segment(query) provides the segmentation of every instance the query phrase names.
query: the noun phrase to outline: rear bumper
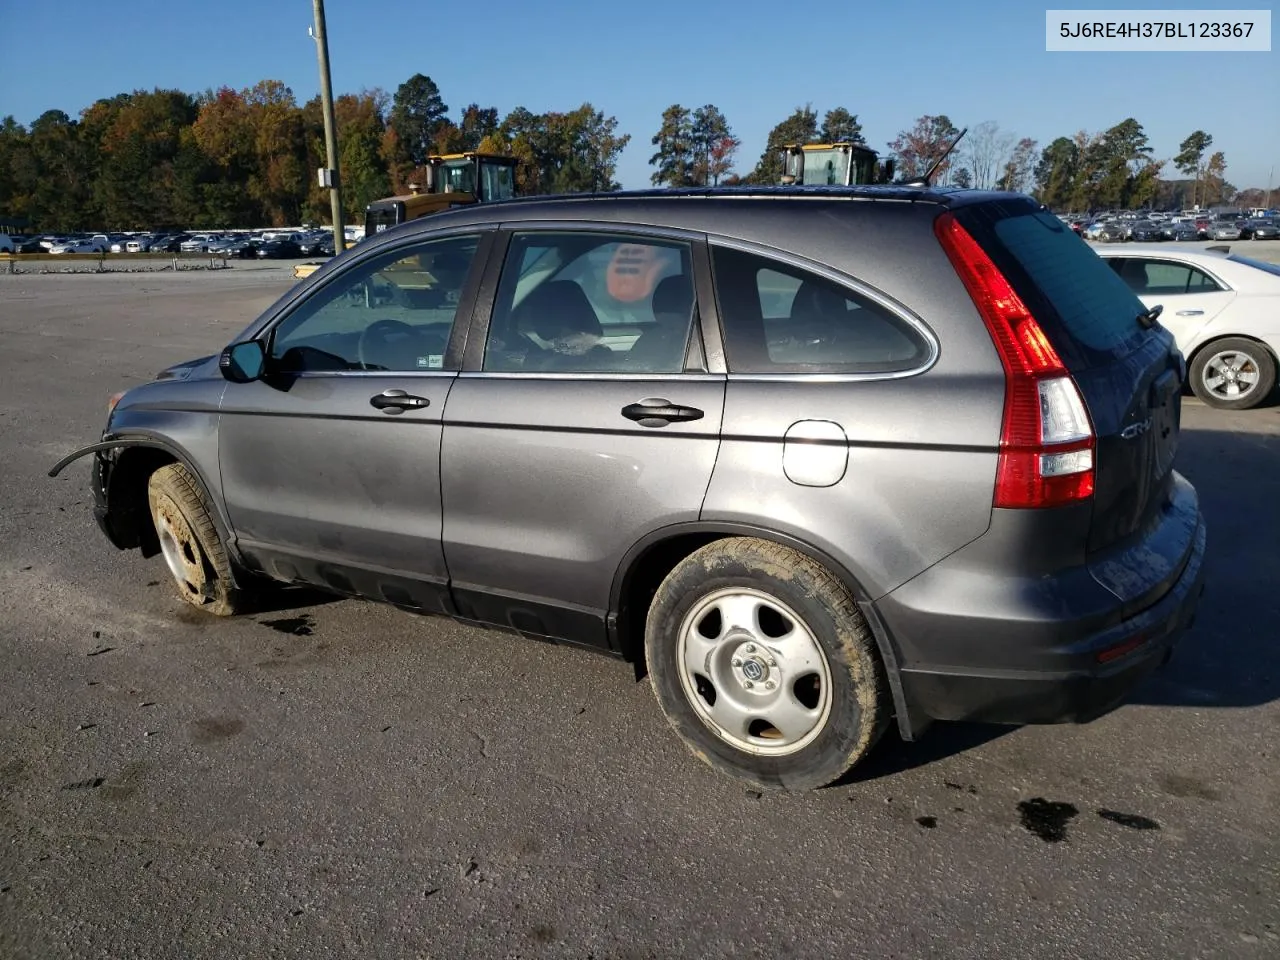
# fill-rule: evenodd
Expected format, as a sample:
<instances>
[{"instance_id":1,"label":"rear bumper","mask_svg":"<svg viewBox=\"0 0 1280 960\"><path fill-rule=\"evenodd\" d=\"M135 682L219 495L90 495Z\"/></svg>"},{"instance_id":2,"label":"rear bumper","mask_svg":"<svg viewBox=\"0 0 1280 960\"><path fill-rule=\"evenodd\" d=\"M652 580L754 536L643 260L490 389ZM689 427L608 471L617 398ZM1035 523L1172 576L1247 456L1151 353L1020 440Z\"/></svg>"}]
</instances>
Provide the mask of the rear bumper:
<instances>
[{"instance_id":1,"label":"rear bumper","mask_svg":"<svg viewBox=\"0 0 1280 960\"><path fill-rule=\"evenodd\" d=\"M1153 604L1120 620L1113 616L1101 627L1099 619L1105 606L1123 613L1127 605L1108 591L1102 608L1096 593L1068 580L1040 596L1052 597L1052 609L1030 609L1023 594L1004 608L990 604L980 618L970 610L957 611L944 638L937 628L943 611L936 609L923 619L918 609L906 609L892 593L876 606L903 650L900 674L904 696L914 710L932 719L1015 724L1082 723L1095 719L1123 703L1136 685L1171 659L1176 644L1194 622L1205 580L1206 527L1195 502L1190 541L1175 581ZM910 643L899 627L929 623L933 628L925 645Z\"/></svg>"}]
</instances>

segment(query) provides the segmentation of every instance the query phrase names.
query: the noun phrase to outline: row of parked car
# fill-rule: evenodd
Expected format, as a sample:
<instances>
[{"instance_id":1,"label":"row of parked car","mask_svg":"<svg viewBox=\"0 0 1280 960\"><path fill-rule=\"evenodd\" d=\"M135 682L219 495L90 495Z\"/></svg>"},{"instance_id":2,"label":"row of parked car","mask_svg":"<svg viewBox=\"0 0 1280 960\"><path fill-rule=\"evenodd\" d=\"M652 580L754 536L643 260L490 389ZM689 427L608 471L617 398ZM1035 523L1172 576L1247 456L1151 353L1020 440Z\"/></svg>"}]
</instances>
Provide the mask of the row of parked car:
<instances>
[{"instance_id":1,"label":"row of parked car","mask_svg":"<svg viewBox=\"0 0 1280 960\"><path fill-rule=\"evenodd\" d=\"M332 233L327 230L293 231L267 231L252 233L201 233L160 231L143 233L47 234L32 236L11 236L0 233L0 253L31 254L76 254L207 253L245 259L266 258L284 259L313 256L332 256L334 252Z\"/></svg>"},{"instance_id":2,"label":"row of parked car","mask_svg":"<svg viewBox=\"0 0 1280 960\"><path fill-rule=\"evenodd\" d=\"M1062 217L1076 233L1088 240L1105 243L1133 241L1144 242L1216 240L1231 241L1245 239L1280 239L1280 217L1273 216L1253 217L1221 217L1205 214L1194 216L1164 216L1154 215L1143 217L1136 214L1103 215L1093 219Z\"/></svg>"}]
</instances>

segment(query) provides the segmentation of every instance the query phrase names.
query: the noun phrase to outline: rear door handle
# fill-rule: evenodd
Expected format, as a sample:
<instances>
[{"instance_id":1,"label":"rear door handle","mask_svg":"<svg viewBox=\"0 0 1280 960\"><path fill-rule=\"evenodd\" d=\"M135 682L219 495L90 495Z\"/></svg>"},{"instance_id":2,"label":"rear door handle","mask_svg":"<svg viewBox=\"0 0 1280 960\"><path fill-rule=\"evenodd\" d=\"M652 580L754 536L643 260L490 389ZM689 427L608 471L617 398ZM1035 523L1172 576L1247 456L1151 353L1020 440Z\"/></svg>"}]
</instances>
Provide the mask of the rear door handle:
<instances>
[{"instance_id":1,"label":"rear door handle","mask_svg":"<svg viewBox=\"0 0 1280 960\"><path fill-rule=\"evenodd\" d=\"M665 398L647 398L628 405L621 410L623 416L648 427L659 427L671 422L699 420L705 415L701 409L674 404Z\"/></svg>"},{"instance_id":2,"label":"rear door handle","mask_svg":"<svg viewBox=\"0 0 1280 960\"><path fill-rule=\"evenodd\" d=\"M428 407L430 401L426 398L407 394L403 389L389 389L370 398L370 404L374 407L390 414L398 414L407 409L418 409Z\"/></svg>"},{"instance_id":3,"label":"rear door handle","mask_svg":"<svg viewBox=\"0 0 1280 960\"><path fill-rule=\"evenodd\" d=\"M1204 314L1204 310L1181 310L1176 312L1178 316L1199 316Z\"/></svg>"}]
</instances>

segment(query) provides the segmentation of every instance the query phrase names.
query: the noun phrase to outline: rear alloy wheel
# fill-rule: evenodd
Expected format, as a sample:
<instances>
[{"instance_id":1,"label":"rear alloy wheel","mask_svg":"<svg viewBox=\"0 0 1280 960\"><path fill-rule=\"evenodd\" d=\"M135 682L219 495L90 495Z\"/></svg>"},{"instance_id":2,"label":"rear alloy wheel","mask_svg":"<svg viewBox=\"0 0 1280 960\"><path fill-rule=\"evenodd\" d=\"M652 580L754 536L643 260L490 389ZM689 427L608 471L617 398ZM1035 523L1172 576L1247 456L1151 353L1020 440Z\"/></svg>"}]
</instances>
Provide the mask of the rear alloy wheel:
<instances>
[{"instance_id":1,"label":"rear alloy wheel","mask_svg":"<svg viewBox=\"0 0 1280 960\"><path fill-rule=\"evenodd\" d=\"M162 554L180 597L196 608L217 616L229 616L241 611L246 596L234 586L229 561L212 519L210 507L205 503L194 477L184 465L175 463L159 468L148 480L148 502Z\"/></svg>"},{"instance_id":2,"label":"rear alloy wheel","mask_svg":"<svg viewBox=\"0 0 1280 960\"><path fill-rule=\"evenodd\" d=\"M1276 384L1276 364L1267 349L1254 341L1241 338L1226 338L1206 345L1197 355L1191 366L1190 375L1191 386L1196 396L1209 406L1226 409L1249 409L1266 400Z\"/></svg>"},{"instance_id":3,"label":"rear alloy wheel","mask_svg":"<svg viewBox=\"0 0 1280 960\"><path fill-rule=\"evenodd\" d=\"M763 790L812 790L836 780L867 754L887 728L889 716L887 685L870 630L847 588L820 564L790 548L751 537L717 541L689 555L660 585L648 615L645 648L652 688L669 722L693 753L712 767Z\"/></svg>"}]
</instances>

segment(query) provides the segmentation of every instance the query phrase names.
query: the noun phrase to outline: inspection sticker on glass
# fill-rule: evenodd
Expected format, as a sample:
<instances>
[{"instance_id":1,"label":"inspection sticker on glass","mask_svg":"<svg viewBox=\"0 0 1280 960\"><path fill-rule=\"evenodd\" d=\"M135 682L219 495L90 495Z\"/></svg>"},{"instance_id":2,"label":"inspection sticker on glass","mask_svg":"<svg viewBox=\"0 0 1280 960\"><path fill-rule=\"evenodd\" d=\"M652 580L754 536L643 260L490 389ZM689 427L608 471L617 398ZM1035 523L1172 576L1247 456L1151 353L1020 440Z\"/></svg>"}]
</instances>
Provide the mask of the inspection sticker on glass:
<instances>
[{"instance_id":1,"label":"inspection sticker on glass","mask_svg":"<svg viewBox=\"0 0 1280 960\"><path fill-rule=\"evenodd\" d=\"M417 367L421 369L442 369L443 363L443 355L431 355L427 356L421 356L417 357Z\"/></svg>"},{"instance_id":2,"label":"inspection sticker on glass","mask_svg":"<svg viewBox=\"0 0 1280 960\"><path fill-rule=\"evenodd\" d=\"M1085 10L1046 10L1046 50L1052 52L1270 52L1272 11L1268 10Z\"/></svg>"}]
</instances>

